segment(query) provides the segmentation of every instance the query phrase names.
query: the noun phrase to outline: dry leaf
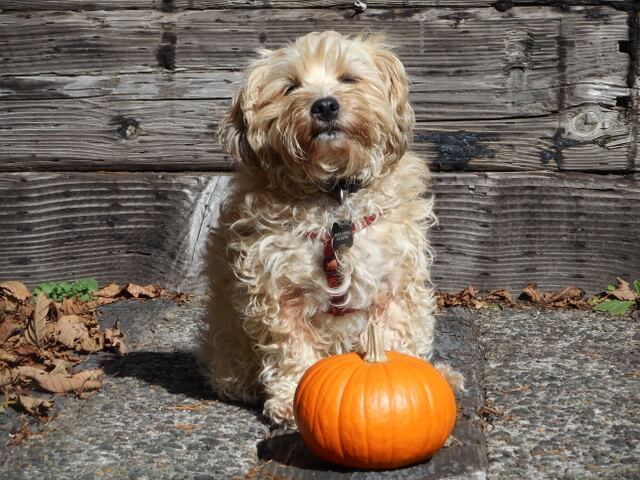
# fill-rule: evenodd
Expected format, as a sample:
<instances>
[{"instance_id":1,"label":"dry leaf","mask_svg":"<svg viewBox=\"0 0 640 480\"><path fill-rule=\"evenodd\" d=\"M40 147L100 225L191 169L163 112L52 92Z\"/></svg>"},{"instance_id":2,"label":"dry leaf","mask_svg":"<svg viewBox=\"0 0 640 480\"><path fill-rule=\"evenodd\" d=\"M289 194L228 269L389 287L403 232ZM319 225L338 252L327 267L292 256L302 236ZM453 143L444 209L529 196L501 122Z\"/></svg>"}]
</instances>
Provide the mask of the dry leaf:
<instances>
[{"instance_id":1,"label":"dry leaf","mask_svg":"<svg viewBox=\"0 0 640 480\"><path fill-rule=\"evenodd\" d=\"M18 361L18 357L3 350L0 350L0 361L7 363L17 363Z\"/></svg>"},{"instance_id":2,"label":"dry leaf","mask_svg":"<svg viewBox=\"0 0 640 480\"><path fill-rule=\"evenodd\" d=\"M84 302L74 299L66 298L61 302L56 302L55 305L58 319L59 318L65 315L80 315L85 313L87 309Z\"/></svg>"},{"instance_id":3,"label":"dry leaf","mask_svg":"<svg viewBox=\"0 0 640 480\"><path fill-rule=\"evenodd\" d=\"M88 329L84 323L84 319L77 315L67 315L60 318L56 324L55 335L56 340L66 346L80 352L94 352L100 350L102 342L98 339L92 337Z\"/></svg>"},{"instance_id":4,"label":"dry leaf","mask_svg":"<svg viewBox=\"0 0 640 480\"><path fill-rule=\"evenodd\" d=\"M181 430L186 432L190 432L204 427L204 425L195 424L187 423L179 423L175 424L175 427Z\"/></svg>"},{"instance_id":5,"label":"dry leaf","mask_svg":"<svg viewBox=\"0 0 640 480\"><path fill-rule=\"evenodd\" d=\"M550 302L556 302L562 300L577 300L581 299L584 295L585 291L577 287L573 286L566 287L559 292L553 295Z\"/></svg>"},{"instance_id":6,"label":"dry leaf","mask_svg":"<svg viewBox=\"0 0 640 480\"><path fill-rule=\"evenodd\" d=\"M105 329L104 336L104 346L116 350L120 355L124 355L128 352L126 346L123 341L121 332L117 327L113 329Z\"/></svg>"},{"instance_id":7,"label":"dry leaf","mask_svg":"<svg viewBox=\"0 0 640 480\"><path fill-rule=\"evenodd\" d=\"M63 393L75 391L92 390L100 388L102 384L103 371L99 369L79 372L73 375L59 374L51 374L35 368L29 367L17 367L16 370L22 375L35 381L41 389L53 393Z\"/></svg>"},{"instance_id":8,"label":"dry leaf","mask_svg":"<svg viewBox=\"0 0 640 480\"><path fill-rule=\"evenodd\" d=\"M0 366L0 387L10 384L16 379L17 375L15 375L13 371L10 369L6 367L2 366Z\"/></svg>"},{"instance_id":9,"label":"dry leaf","mask_svg":"<svg viewBox=\"0 0 640 480\"><path fill-rule=\"evenodd\" d=\"M22 282L16 281L6 281L4 282L0 282L0 288L6 293L10 294L14 298L21 301L24 301L31 297L31 295L28 289Z\"/></svg>"},{"instance_id":10,"label":"dry leaf","mask_svg":"<svg viewBox=\"0 0 640 480\"><path fill-rule=\"evenodd\" d=\"M37 418L46 418L49 409L51 409L53 405L53 401L48 399L44 399L20 394L17 397L18 403L30 414Z\"/></svg>"},{"instance_id":11,"label":"dry leaf","mask_svg":"<svg viewBox=\"0 0 640 480\"><path fill-rule=\"evenodd\" d=\"M25 337L29 343L35 346L40 347L44 339L46 323L46 319L49 311L50 301L43 293L40 293L37 298L36 307L34 312L29 322L25 331Z\"/></svg>"},{"instance_id":12,"label":"dry leaf","mask_svg":"<svg viewBox=\"0 0 640 480\"><path fill-rule=\"evenodd\" d=\"M7 445L12 446L17 446L23 443L27 439L31 437L41 435L41 432L33 432L28 429L28 423L26 422L22 424L16 430L11 432L11 438Z\"/></svg>"},{"instance_id":13,"label":"dry leaf","mask_svg":"<svg viewBox=\"0 0 640 480\"><path fill-rule=\"evenodd\" d=\"M613 296L619 300L624 301L634 301L638 298L635 292L628 283L624 279L617 277L618 287L614 290L609 293Z\"/></svg>"},{"instance_id":14,"label":"dry leaf","mask_svg":"<svg viewBox=\"0 0 640 480\"><path fill-rule=\"evenodd\" d=\"M505 289L501 289L497 290L494 290L489 293L489 297L503 301L510 304L513 303L513 299L509 291Z\"/></svg>"},{"instance_id":15,"label":"dry leaf","mask_svg":"<svg viewBox=\"0 0 640 480\"><path fill-rule=\"evenodd\" d=\"M0 344L3 344L20 329L20 325L14 322L14 320L10 318L6 318L0 325Z\"/></svg>"},{"instance_id":16,"label":"dry leaf","mask_svg":"<svg viewBox=\"0 0 640 480\"><path fill-rule=\"evenodd\" d=\"M149 289L148 287L154 287L152 286L142 286L134 284L127 284L126 288L125 288L128 293L134 298L138 298L142 297L149 298L155 298L156 294L154 290Z\"/></svg>"},{"instance_id":17,"label":"dry leaf","mask_svg":"<svg viewBox=\"0 0 640 480\"><path fill-rule=\"evenodd\" d=\"M122 287L114 283L112 283L94 292L93 291L93 295L97 297L110 298L116 297L118 295L122 292Z\"/></svg>"},{"instance_id":18,"label":"dry leaf","mask_svg":"<svg viewBox=\"0 0 640 480\"><path fill-rule=\"evenodd\" d=\"M524 299L537 304L545 304L547 303L546 299L542 293L537 290L536 284L530 284L523 289L520 298Z\"/></svg>"}]
</instances>

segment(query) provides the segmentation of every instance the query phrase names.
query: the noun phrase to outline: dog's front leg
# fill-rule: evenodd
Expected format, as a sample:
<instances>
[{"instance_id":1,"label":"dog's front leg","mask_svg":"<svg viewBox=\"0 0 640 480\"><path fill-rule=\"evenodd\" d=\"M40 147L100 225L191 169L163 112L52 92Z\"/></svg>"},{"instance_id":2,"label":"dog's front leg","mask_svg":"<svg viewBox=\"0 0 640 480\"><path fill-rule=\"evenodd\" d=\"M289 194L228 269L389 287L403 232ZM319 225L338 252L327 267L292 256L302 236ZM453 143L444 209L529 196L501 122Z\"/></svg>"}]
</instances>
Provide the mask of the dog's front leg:
<instances>
[{"instance_id":1,"label":"dog's front leg","mask_svg":"<svg viewBox=\"0 0 640 480\"><path fill-rule=\"evenodd\" d=\"M260 382L263 386L266 397L263 413L273 424L291 428L295 427L293 411L293 399L296 387L307 368L320 359L316 334L304 316L304 298L298 291L280 300L280 307L276 316L257 320L255 325L263 330L257 337L256 352L259 356L261 368L259 375Z\"/></svg>"},{"instance_id":2,"label":"dog's front leg","mask_svg":"<svg viewBox=\"0 0 640 480\"><path fill-rule=\"evenodd\" d=\"M378 322L384 334L385 342L385 348L405 353L428 360L432 353L435 324L435 318L434 314L435 306L431 290L422 283L408 283L400 290L393 294L388 290L383 290L376 296L372 310L373 319ZM455 390L464 390L464 376L446 363L437 362L433 365L439 370Z\"/></svg>"}]
</instances>

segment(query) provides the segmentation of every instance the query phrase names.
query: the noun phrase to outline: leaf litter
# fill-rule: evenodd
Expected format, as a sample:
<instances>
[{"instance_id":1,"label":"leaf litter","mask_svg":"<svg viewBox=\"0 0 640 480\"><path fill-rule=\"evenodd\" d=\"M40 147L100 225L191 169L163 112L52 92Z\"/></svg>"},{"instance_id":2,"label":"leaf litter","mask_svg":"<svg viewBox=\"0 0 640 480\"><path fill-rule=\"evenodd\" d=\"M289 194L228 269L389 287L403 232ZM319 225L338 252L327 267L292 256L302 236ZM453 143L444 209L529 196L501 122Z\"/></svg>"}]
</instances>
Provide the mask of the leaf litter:
<instances>
[{"instance_id":1,"label":"leaf litter","mask_svg":"<svg viewBox=\"0 0 640 480\"><path fill-rule=\"evenodd\" d=\"M569 308L583 310L592 310L620 315L625 315L640 308L640 281L636 280L633 287L622 278L617 278L617 286L609 285L606 290L597 294L587 297L585 291L575 286L569 286L557 292L546 292L539 290L536 284L528 284L521 292L519 296L514 298L508 290L502 289L494 290L481 294L478 288L471 285L456 294L441 292L436 292L436 300L439 308L460 306L477 309L488 308L519 308L523 309L535 307L545 309L564 309Z\"/></svg>"},{"instance_id":2,"label":"leaf litter","mask_svg":"<svg viewBox=\"0 0 640 480\"><path fill-rule=\"evenodd\" d=\"M127 351L123 333L117 323L113 328L100 329L96 309L101 305L127 299L165 298L181 304L190 300L192 295L167 291L156 285L138 285L130 283L122 286L113 283L98 289L94 279L70 283L64 282L51 282L35 287L33 295L21 281L0 281L0 390L4 395L3 410L9 406L20 409L37 419L44 421L49 419L54 403L53 394L74 394L80 398L89 398L102 387L103 373L102 369L78 370L78 364L83 360L81 355L103 351L112 351L124 356ZM12 444L17 444L31 436L24 426L13 434Z\"/></svg>"}]
</instances>

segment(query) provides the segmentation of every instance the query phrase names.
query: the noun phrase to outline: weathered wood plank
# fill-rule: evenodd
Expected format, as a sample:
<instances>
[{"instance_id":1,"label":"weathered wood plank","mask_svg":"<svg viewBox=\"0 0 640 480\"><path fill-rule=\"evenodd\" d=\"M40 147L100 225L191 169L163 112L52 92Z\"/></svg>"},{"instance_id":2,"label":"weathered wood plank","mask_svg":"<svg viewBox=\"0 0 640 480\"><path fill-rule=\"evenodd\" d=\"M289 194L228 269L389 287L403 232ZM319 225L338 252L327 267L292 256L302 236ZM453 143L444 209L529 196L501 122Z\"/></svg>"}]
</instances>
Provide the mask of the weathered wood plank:
<instances>
[{"instance_id":1,"label":"weathered wood plank","mask_svg":"<svg viewBox=\"0 0 640 480\"><path fill-rule=\"evenodd\" d=\"M92 276L101 281L159 282L171 287L202 291L204 282L199 276L207 228L216 222L218 205L225 194L228 177L224 175L36 173L11 173L0 176L0 277L24 280L30 285L47 280ZM434 185L440 222L430 235L438 256L433 271L434 281L441 290L454 291L473 283L482 288L520 289L530 282L536 282L543 288L556 289L571 283L595 292L616 276L640 279L640 260L636 251L636 240L640 235L640 213L630 206L640 203L640 175L626 177L571 173L535 173L497 173L435 174Z\"/></svg>"},{"instance_id":2,"label":"weathered wood plank","mask_svg":"<svg viewBox=\"0 0 640 480\"><path fill-rule=\"evenodd\" d=\"M0 127L0 171L47 170L154 170L158 171L219 170L232 168L229 159L222 154L215 135L217 125L229 103L227 99L135 101L123 101L102 97L69 100L5 101L0 104L0 113L3 123ZM413 148L438 170L526 170L545 169L625 171L629 169L627 154L630 143L629 124L623 111L603 105L588 105L569 109L561 116L557 114L519 118L424 121L418 116ZM592 114L600 125L607 121L607 127L595 130L583 140L572 126ZM563 122L568 124L563 133L558 134L558 126Z\"/></svg>"},{"instance_id":3,"label":"weathered wood plank","mask_svg":"<svg viewBox=\"0 0 640 480\"><path fill-rule=\"evenodd\" d=\"M3 0L2 8L8 11L39 10L106 10L129 9L157 9L167 11L190 9L202 10L207 9L232 8L247 8L252 9L259 8L301 8L322 7L350 9L353 5L354 1L308 0L110 0L43 0L39 1L11 0ZM490 6L495 2L490 0L370 0L366 2L369 8L424 7L469 7ZM614 2L621 2L624 0L614 0Z\"/></svg>"},{"instance_id":4,"label":"weathered wood plank","mask_svg":"<svg viewBox=\"0 0 640 480\"><path fill-rule=\"evenodd\" d=\"M505 86L505 75L513 87L526 82L530 88L560 85L561 75L557 70L561 59L564 64L564 81L598 78L612 85L624 85L628 56L619 50L619 41L627 40L627 13L606 8L596 23L586 9L577 7L569 11L546 8L524 7L501 13L494 9L439 9L367 10L366 18L353 18L346 12L326 9L272 10L216 10L169 13L157 11L121 11L8 13L0 16L0 45L2 49L3 74L84 74L116 71L122 73L163 71L161 64L167 67L203 70L238 69L257 47L278 47L310 31L332 29L347 33L384 30L408 69L420 76L469 79L472 75L481 77L493 87L496 82ZM587 39L565 37L563 32L575 34L582 30ZM158 62L158 48L165 45L164 61Z\"/></svg>"},{"instance_id":5,"label":"weathered wood plank","mask_svg":"<svg viewBox=\"0 0 640 480\"><path fill-rule=\"evenodd\" d=\"M314 7L349 8L353 6L354 1L308 0L109 0L3 0L2 8L8 11L37 10L105 10L128 9L157 9L168 11L183 9L242 8L309 8ZM511 0L501 3L494 0L369 0L365 2L370 8L392 8L439 7L492 7L496 5L501 9L507 10L513 6L537 4L554 6L558 3L553 0L540 0L536 2L529 0ZM593 7L614 5L620 8L624 8L631 4L632 0L565 0L562 5L589 6Z\"/></svg>"},{"instance_id":6,"label":"weathered wood plank","mask_svg":"<svg viewBox=\"0 0 640 480\"><path fill-rule=\"evenodd\" d=\"M169 14L157 11L71 12L2 15L0 21L13 27L0 32L0 43L9 56L0 79L0 95L4 100L0 106L4 124L0 132L4 170L47 169L88 169L100 168L176 170L223 168L228 164L211 161L211 154L218 151L211 133L238 79L238 72L262 37L266 46L281 46L286 40L313 29L336 27L353 32L363 25L334 11L312 9L295 11L269 10L270 22L264 23L264 11L216 11ZM628 55L619 51L619 42L626 37L626 13L607 8L596 26L585 8L569 12L549 9L521 8L507 14L493 9L413 9L403 13L372 10L368 20L375 26L390 26L390 41L396 44L412 81L412 100L418 119L416 150L428 153L434 165L445 168L502 169L634 170L628 152L632 137L626 110L618 100L629 94L626 82ZM175 47L174 70L160 68L156 57L161 44ZM118 120L139 122L138 136L123 141ZM225 40L211 43L212 34Z\"/></svg>"}]
</instances>

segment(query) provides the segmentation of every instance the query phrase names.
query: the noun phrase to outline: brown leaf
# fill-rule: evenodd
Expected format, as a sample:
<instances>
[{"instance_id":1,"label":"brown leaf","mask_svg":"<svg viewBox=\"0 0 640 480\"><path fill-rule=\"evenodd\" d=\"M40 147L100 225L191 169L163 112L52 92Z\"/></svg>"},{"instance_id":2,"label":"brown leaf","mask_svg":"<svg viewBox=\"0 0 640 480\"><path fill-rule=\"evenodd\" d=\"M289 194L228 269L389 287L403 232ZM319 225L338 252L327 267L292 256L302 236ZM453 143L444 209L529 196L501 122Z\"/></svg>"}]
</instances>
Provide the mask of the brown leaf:
<instances>
[{"instance_id":1,"label":"brown leaf","mask_svg":"<svg viewBox=\"0 0 640 480\"><path fill-rule=\"evenodd\" d=\"M204 425L195 424L187 423L177 423L176 422L175 427L181 430L186 432L190 432L193 431L197 429L204 428Z\"/></svg>"},{"instance_id":2,"label":"brown leaf","mask_svg":"<svg viewBox=\"0 0 640 480\"><path fill-rule=\"evenodd\" d=\"M577 300L581 299L584 295L585 291L575 286L570 286L565 288L559 292L553 295L550 302L554 302L562 300Z\"/></svg>"},{"instance_id":3,"label":"brown leaf","mask_svg":"<svg viewBox=\"0 0 640 480\"><path fill-rule=\"evenodd\" d=\"M155 298L156 294L155 290L148 288L154 286L142 286L134 284L127 284L126 288L125 288L128 293L134 298L138 298L142 297L149 298Z\"/></svg>"},{"instance_id":4,"label":"brown leaf","mask_svg":"<svg viewBox=\"0 0 640 480\"><path fill-rule=\"evenodd\" d=\"M14 298L21 301L24 301L31 297L31 295L28 289L22 282L16 281L7 281L3 282L0 282L0 289L9 294Z\"/></svg>"},{"instance_id":5,"label":"brown leaf","mask_svg":"<svg viewBox=\"0 0 640 480\"><path fill-rule=\"evenodd\" d=\"M11 364L19 362L18 361L18 356L9 353L3 350L0 350L0 361Z\"/></svg>"},{"instance_id":6,"label":"brown leaf","mask_svg":"<svg viewBox=\"0 0 640 480\"><path fill-rule=\"evenodd\" d=\"M24 408L26 412L37 418L43 419L47 417L48 411L52 408L53 404L53 400L39 398L25 395L18 394L17 399L19 404Z\"/></svg>"},{"instance_id":7,"label":"brown leaf","mask_svg":"<svg viewBox=\"0 0 640 480\"><path fill-rule=\"evenodd\" d=\"M117 327L113 329L105 329L104 336L104 344L105 348L109 348L117 351L119 355L124 355L128 352L126 346L123 341L121 332Z\"/></svg>"},{"instance_id":8,"label":"brown leaf","mask_svg":"<svg viewBox=\"0 0 640 480\"><path fill-rule=\"evenodd\" d=\"M85 313L87 309L84 302L69 298L65 298L62 302L56 302L55 306L57 313L58 318L59 318L65 315L80 315Z\"/></svg>"},{"instance_id":9,"label":"brown leaf","mask_svg":"<svg viewBox=\"0 0 640 480\"><path fill-rule=\"evenodd\" d=\"M6 367L2 366L0 366L0 387L13 383L13 381L17 378L17 374L12 370Z\"/></svg>"},{"instance_id":10,"label":"brown leaf","mask_svg":"<svg viewBox=\"0 0 640 480\"><path fill-rule=\"evenodd\" d=\"M489 293L489 296L494 299L501 300L505 302L510 304L513 303L513 299L509 291L505 289L501 289L497 290L494 290Z\"/></svg>"},{"instance_id":11,"label":"brown leaf","mask_svg":"<svg viewBox=\"0 0 640 480\"><path fill-rule=\"evenodd\" d=\"M545 304L546 300L543 294L537 290L536 284L530 284L522 290L522 294L520 296L523 300L527 300L533 303L541 304Z\"/></svg>"},{"instance_id":12,"label":"brown leaf","mask_svg":"<svg viewBox=\"0 0 640 480\"><path fill-rule=\"evenodd\" d=\"M55 337L57 341L66 346L80 352L93 352L101 350L102 346L101 342L97 339L91 336L88 328L84 323L84 319L77 315L67 315L60 318L56 324Z\"/></svg>"},{"instance_id":13,"label":"brown leaf","mask_svg":"<svg viewBox=\"0 0 640 480\"><path fill-rule=\"evenodd\" d=\"M14 320L10 318L6 318L0 325L0 344L4 344L8 338L12 336L20 329L20 325L14 322Z\"/></svg>"},{"instance_id":14,"label":"brown leaf","mask_svg":"<svg viewBox=\"0 0 640 480\"><path fill-rule=\"evenodd\" d=\"M628 282L621 278L617 276L618 287L614 290L609 293L613 296L619 300L624 301L634 301L638 298L635 292L631 287Z\"/></svg>"},{"instance_id":15,"label":"brown leaf","mask_svg":"<svg viewBox=\"0 0 640 480\"><path fill-rule=\"evenodd\" d=\"M108 298L112 298L118 296L122 291L122 287L114 283L111 283L92 293L94 296L99 297Z\"/></svg>"},{"instance_id":16,"label":"brown leaf","mask_svg":"<svg viewBox=\"0 0 640 480\"><path fill-rule=\"evenodd\" d=\"M46 323L46 319L49 311L50 301L42 292L38 294L35 310L29 322L25 331L25 337L30 344L40 347L44 339Z\"/></svg>"},{"instance_id":17,"label":"brown leaf","mask_svg":"<svg viewBox=\"0 0 640 480\"><path fill-rule=\"evenodd\" d=\"M59 374L51 374L32 367L17 367L16 370L22 375L35 381L41 389L53 393L63 393L77 391L92 390L100 388L102 384L103 371L99 369L79 372L73 375Z\"/></svg>"},{"instance_id":18,"label":"brown leaf","mask_svg":"<svg viewBox=\"0 0 640 480\"><path fill-rule=\"evenodd\" d=\"M17 429L10 434L11 438L8 443L8 445L13 446L17 446L21 444L26 440L31 437L38 436L42 434L39 432L34 432L30 431L28 427L30 425L26 422L20 425Z\"/></svg>"}]
</instances>

